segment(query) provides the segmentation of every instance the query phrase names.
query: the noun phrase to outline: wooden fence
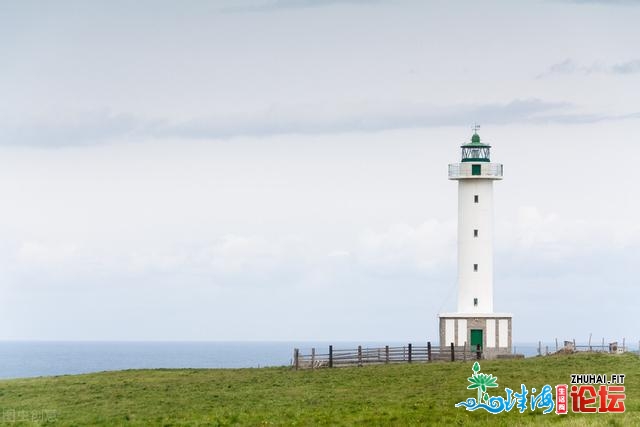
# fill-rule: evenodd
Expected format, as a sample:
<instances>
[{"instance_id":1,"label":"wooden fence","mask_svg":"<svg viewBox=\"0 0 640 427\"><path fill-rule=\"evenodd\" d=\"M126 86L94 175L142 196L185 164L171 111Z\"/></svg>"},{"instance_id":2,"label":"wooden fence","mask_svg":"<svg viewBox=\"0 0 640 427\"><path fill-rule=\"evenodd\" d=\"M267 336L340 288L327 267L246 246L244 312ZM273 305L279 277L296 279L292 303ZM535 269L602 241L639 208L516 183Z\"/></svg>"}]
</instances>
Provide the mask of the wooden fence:
<instances>
[{"instance_id":1,"label":"wooden fence","mask_svg":"<svg viewBox=\"0 0 640 427\"><path fill-rule=\"evenodd\" d=\"M294 351L292 364L295 369L312 369L326 367L331 368L345 366L362 366L366 364L403 363L442 361L457 361L474 360L482 358L482 352L479 344L474 350L468 346L456 346L452 343L447 347L433 346L428 341L426 346L416 346L410 343L406 346L367 348L359 346L355 349L335 349L330 345L327 353L318 353L313 347L310 354L302 354L297 347Z\"/></svg>"}]
</instances>

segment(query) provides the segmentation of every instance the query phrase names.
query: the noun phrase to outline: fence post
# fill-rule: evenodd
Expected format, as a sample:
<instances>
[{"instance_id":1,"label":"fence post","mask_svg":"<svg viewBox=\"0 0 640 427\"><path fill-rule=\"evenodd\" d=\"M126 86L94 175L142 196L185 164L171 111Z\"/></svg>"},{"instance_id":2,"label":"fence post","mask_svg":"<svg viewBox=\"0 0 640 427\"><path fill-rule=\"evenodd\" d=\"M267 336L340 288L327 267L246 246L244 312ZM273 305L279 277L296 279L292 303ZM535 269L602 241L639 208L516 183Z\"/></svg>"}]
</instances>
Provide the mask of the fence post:
<instances>
[{"instance_id":1,"label":"fence post","mask_svg":"<svg viewBox=\"0 0 640 427\"><path fill-rule=\"evenodd\" d=\"M311 351L311 369L314 369L315 365L315 348L312 348Z\"/></svg>"},{"instance_id":2,"label":"fence post","mask_svg":"<svg viewBox=\"0 0 640 427\"><path fill-rule=\"evenodd\" d=\"M294 366L296 370L299 368L299 350L298 348L294 348Z\"/></svg>"},{"instance_id":3,"label":"fence post","mask_svg":"<svg viewBox=\"0 0 640 427\"><path fill-rule=\"evenodd\" d=\"M431 361L432 359L431 347L431 343L429 342L427 342L427 355L428 361Z\"/></svg>"},{"instance_id":4,"label":"fence post","mask_svg":"<svg viewBox=\"0 0 640 427\"><path fill-rule=\"evenodd\" d=\"M451 360L452 362L455 361L455 353L454 344L452 341L450 345L451 356Z\"/></svg>"},{"instance_id":5,"label":"fence post","mask_svg":"<svg viewBox=\"0 0 640 427\"><path fill-rule=\"evenodd\" d=\"M358 347L358 366L362 366L362 348L360 344Z\"/></svg>"},{"instance_id":6,"label":"fence post","mask_svg":"<svg viewBox=\"0 0 640 427\"><path fill-rule=\"evenodd\" d=\"M480 344L477 344L476 351L476 356L477 360L480 360L481 358L481 353Z\"/></svg>"},{"instance_id":7,"label":"fence post","mask_svg":"<svg viewBox=\"0 0 640 427\"><path fill-rule=\"evenodd\" d=\"M329 368L332 368L333 366L333 346L331 345L329 345Z\"/></svg>"},{"instance_id":8,"label":"fence post","mask_svg":"<svg viewBox=\"0 0 640 427\"><path fill-rule=\"evenodd\" d=\"M412 345L410 342L408 345L408 363L411 363L412 361Z\"/></svg>"},{"instance_id":9,"label":"fence post","mask_svg":"<svg viewBox=\"0 0 640 427\"><path fill-rule=\"evenodd\" d=\"M387 344L385 347L385 363L389 363L389 347Z\"/></svg>"}]
</instances>

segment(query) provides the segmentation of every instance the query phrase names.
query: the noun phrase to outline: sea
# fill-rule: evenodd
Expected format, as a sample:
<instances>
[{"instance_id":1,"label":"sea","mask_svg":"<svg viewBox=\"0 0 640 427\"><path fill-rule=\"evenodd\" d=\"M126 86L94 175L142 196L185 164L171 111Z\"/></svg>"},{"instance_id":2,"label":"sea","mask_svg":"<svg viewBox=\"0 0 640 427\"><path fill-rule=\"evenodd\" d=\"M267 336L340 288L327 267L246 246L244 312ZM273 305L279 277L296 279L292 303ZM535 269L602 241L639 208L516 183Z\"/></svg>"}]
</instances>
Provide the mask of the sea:
<instances>
[{"instance_id":1,"label":"sea","mask_svg":"<svg viewBox=\"0 0 640 427\"><path fill-rule=\"evenodd\" d=\"M205 342L172 342L144 341L140 342L86 341L0 341L0 379L66 375L130 369L165 368L253 368L292 365L293 348L298 348L304 354L310 354L312 347L319 353L327 353L329 344L333 345L335 349L353 349L360 345L366 348L406 345L408 343L392 342L298 342L294 341L226 342L215 341ZM515 351L528 357L537 355L538 344L515 344Z\"/></svg>"}]
</instances>

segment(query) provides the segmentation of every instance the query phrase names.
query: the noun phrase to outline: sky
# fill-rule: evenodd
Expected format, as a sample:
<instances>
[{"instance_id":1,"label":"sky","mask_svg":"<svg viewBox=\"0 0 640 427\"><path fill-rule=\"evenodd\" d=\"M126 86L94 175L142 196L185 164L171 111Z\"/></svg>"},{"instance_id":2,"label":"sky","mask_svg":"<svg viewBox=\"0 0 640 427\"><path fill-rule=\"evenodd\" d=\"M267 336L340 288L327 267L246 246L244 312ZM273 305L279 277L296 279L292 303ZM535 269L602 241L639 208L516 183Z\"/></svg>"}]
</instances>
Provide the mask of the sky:
<instances>
[{"instance_id":1,"label":"sky","mask_svg":"<svg viewBox=\"0 0 640 427\"><path fill-rule=\"evenodd\" d=\"M517 343L570 339L638 342L640 335L634 323L640 292L636 268L640 257L640 194L636 188L640 117L640 1L460 1L310 0L42 2L0 1L0 340L214 340L437 341L438 313L455 310L457 183L447 179L447 164L460 161L460 145L469 140L475 122L483 141L492 144L492 161L504 163L504 180L494 184L494 310L513 313L513 340Z\"/></svg>"}]
</instances>

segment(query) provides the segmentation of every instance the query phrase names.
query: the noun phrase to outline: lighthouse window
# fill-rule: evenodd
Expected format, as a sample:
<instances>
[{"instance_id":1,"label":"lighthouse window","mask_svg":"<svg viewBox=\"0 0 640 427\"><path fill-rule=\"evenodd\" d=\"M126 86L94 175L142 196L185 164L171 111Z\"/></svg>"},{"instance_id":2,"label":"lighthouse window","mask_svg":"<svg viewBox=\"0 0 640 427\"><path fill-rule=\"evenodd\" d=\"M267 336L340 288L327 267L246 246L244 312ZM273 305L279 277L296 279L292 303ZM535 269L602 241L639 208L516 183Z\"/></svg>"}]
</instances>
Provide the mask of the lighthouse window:
<instances>
[{"instance_id":1,"label":"lighthouse window","mask_svg":"<svg viewBox=\"0 0 640 427\"><path fill-rule=\"evenodd\" d=\"M473 232L474 237L478 237L478 230L476 229L474 229Z\"/></svg>"},{"instance_id":2,"label":"lighthouse window","mask_svg":"<svg viewBox=\"0 0 640 427\"><path fill-rule=\"evenodd\" d=\"M474 298L473 302L476 307L478 306L478 298Z\"/></svg>"},{"instance_id":3,"label":"lighthouse window","mask_svg":"<svg viewBox=\"0 0 640 427\"><path fill-rule=\"evenodd\" d=\"M474 273L475 272L479 271L478 270L478 264L473 264Z\"/></svg>"},{"instance_id":4,"label":"lighthouse window","mask_svg":"<svg viewBox=\"0 0 640 427\"><path fill-rule=\"evenodd\" d=\"M474 195L474 203L478 203L479 201L479 197L478 195Z\"/></svg>"}]
</instances>

